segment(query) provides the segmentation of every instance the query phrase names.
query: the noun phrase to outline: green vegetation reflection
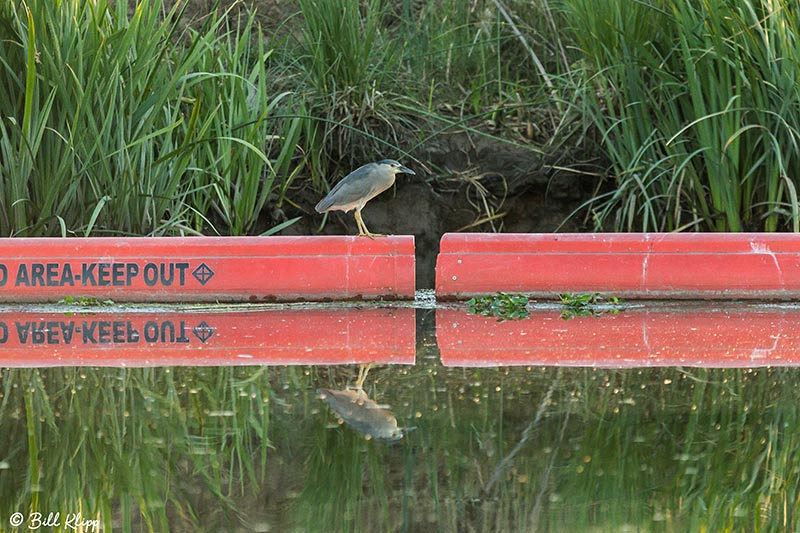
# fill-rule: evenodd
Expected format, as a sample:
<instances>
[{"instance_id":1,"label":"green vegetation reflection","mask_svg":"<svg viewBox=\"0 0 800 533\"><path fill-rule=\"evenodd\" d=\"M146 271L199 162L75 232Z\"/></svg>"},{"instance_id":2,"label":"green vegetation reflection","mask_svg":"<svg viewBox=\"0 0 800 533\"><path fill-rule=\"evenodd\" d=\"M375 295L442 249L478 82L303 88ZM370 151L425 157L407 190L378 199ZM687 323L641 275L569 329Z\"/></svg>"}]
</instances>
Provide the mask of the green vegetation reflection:
<instances>
[{"instance_id":1,"label":"green vegetation reflection","mask_svg":"<svg viewBox=\"0 0 800 533\"><path fill-rule=\"evenodd\" d=\"M401 425L419 427L394 444L368 439L347 426L331 425L327 405L315 395L316 388L344 388L356 374L351 367L91 369L86 368L6 369L0 375L0 431L7 437L0 442L0 511L5 518L16 512L81 511L86 518L98 518L107 530L140 531L247 529L293 531L316 529L322 522L334 530L508 530L597 528L608 530L629 527L658 531L737 530L779 531L796 529L800 510L800 447L795 436L799 430L797 369L638 369L620 370L532 368L479 369L443 368L429 361L414 367L375 367L365 389L376 402L389 404Z\"/></svg>"}]
</instances>

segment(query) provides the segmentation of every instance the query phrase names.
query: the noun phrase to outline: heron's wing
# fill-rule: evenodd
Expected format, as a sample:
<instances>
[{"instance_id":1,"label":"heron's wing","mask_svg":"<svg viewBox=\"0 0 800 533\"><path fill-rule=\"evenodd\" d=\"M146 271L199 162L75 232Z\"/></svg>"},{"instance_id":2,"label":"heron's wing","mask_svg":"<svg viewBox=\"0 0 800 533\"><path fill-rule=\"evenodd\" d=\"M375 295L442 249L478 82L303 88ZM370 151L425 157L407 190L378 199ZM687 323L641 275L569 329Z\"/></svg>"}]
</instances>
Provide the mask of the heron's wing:
<instances>
[{"instance_id":1,"label":"heron's wing","mask_svg":"<svg viewBox=\"0 0 800 533\"><path fill-rule=\"evenodd\" d=\"M374 181L368 178L370 172L369 165L365 165L356 170L338 182L330 192L319 202L315 208L317 212L323 212L333 207L348 207L347 211L359 203L367 201L377 194L389 186L382 189L376 189Z\"/></svg>"}]
</instances>

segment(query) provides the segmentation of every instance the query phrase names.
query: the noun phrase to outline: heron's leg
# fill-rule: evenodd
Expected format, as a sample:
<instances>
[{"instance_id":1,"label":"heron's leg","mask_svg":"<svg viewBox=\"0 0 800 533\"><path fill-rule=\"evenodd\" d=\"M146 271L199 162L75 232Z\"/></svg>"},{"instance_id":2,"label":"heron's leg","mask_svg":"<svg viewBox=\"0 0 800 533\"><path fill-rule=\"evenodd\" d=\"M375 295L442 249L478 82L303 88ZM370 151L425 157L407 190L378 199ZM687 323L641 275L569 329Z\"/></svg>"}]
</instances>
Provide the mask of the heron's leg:
<instances>
[{"instance_id":1,"label":"heron's leg","mask_svg":"<svg viewBox=\"0 0 800 533\"><path fill-rule=\"evenodd\" d=\"M360 214L360 209L356 208L354 212L354 216L356 221L359 233L358 233L360 236L365 235L367 235L368 231L365 231L365 228L363 224L363 221Z\"/></svg>"},{"instance_id":2,"label":"heron's leg","mask_svg":"<svg viewBox=\"0 0 800 533\"><path fill-rule=\"evenodd\" d=\"M355 216L357 223L359 226L359 235L367 236L371 238L376 237L383 237L386 235L372 233L368 230L361 216L361 209L356 206L355 212Z\"/></svg>"},{"instance_id":3,"label":"heron's leg","mask_svg":"<svg viewBox=\"0 0 800 533\"><path fill-rule=\"evenodd\" d=\"M365 364L359 364L359 373L354 387L358 390L363 390L363 384L371 367L373 363L369 363Z\"/></svg>"}]
</instances>

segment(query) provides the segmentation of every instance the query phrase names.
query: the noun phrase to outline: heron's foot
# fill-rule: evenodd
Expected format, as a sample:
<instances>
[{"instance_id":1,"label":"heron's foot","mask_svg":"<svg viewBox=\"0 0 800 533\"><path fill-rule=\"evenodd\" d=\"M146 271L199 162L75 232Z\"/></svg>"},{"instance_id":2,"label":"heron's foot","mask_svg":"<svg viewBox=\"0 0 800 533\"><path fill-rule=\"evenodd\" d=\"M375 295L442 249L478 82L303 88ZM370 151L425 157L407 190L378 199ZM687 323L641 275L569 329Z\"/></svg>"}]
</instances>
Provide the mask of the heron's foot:
<instances>
[{"instance_id":1,"label":"heron's foot","mask_svg":"<svg viewBox=\"0 0 800 533\"><path fill-rule=\"evenodd\" d=\"M364 222L360 212L360 208L356 208L354 215L359 231L359 236L366 236L372 239L376 237L384 237L387 235L373 233L369 231Z\"/></svg>"},{"instance_id":2,"label":"heron's foot","mask_svg":"<svg viewBox=\"0 0 800 533\"><path fill-rule=\"evenodd\" d=\"M372 239L376 237L385 237L388 235L384 234L380 234L374 233L367 231L362 231L357 235L361 236L364 236L368 237Z\"/></svg>"}]
</instances>

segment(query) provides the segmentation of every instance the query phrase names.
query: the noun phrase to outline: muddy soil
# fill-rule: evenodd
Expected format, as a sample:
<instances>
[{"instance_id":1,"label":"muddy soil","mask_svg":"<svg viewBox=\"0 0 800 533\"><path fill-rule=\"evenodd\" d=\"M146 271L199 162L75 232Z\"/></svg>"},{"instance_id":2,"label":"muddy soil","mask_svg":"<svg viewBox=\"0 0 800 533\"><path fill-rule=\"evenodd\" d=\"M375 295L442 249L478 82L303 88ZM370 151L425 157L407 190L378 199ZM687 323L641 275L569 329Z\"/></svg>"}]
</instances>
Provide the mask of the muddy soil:
<instances>
[{"instance_id":1,"label":"muddy soil","mask_svg":"<svg viewBox=\"0 0 800 533\"><path fill-rule=\"evenodd\" d=\"M488 139L471 140L455 137L428 148L416 161L401 161L417 172L417 176L399 175L394 187L369 202L362 213L369 230L377 233L414 235L416 244L416 279L418 288L434 288L435 263L441 237L444 233L457 231L504 232L571 232L583 230L581 214L567 218L590 197L597 183L592 177L555 170L554 165L535 152ZM332 212L321 231L322 215L315 213L313 207L320 197L307 191L300 191L291 197L300 204L304 211L286 210L286 217L302 216L301 220L283 231L282 235L357 234L357 227L352 213ZM476 183L484 188L484 195L491 212L504 215L493 222L475 223L488 216Z\"/></svg>"}]
</instances>

